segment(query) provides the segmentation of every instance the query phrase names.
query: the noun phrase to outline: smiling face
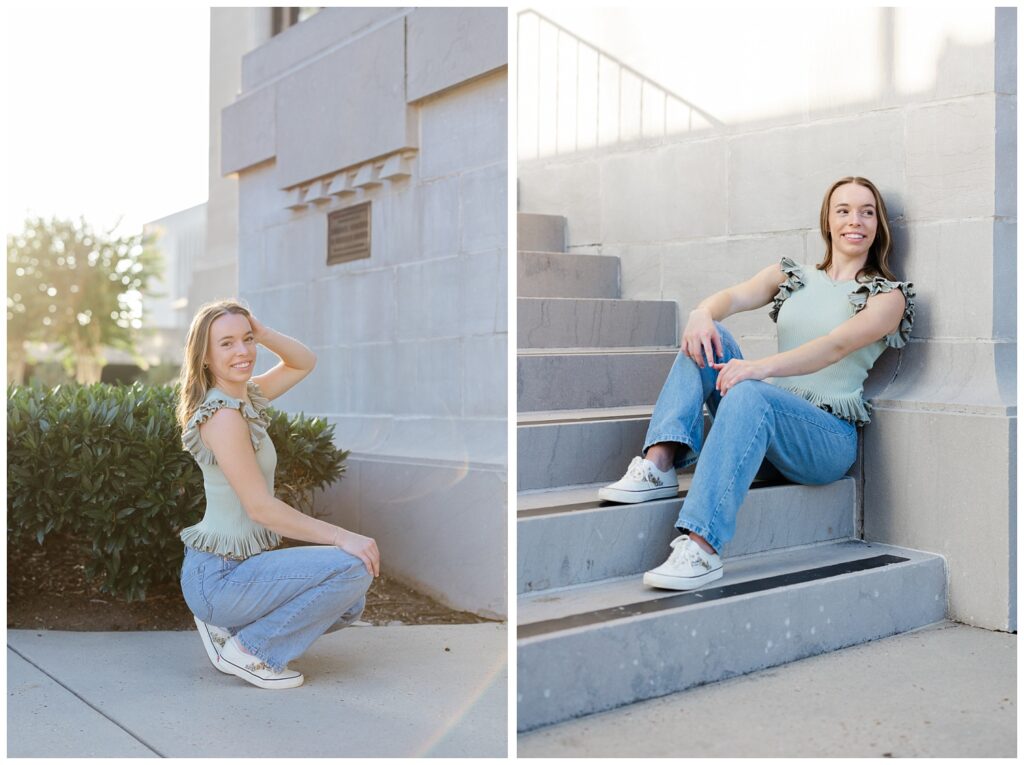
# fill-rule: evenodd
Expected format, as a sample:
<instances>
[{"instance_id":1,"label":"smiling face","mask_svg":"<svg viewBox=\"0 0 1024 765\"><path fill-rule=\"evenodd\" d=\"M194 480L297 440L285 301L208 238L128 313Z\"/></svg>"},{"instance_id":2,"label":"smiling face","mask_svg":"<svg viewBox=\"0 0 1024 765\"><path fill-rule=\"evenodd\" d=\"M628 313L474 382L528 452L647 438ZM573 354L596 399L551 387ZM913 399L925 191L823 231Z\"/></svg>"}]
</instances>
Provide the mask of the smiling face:
<instances>
[{"instance_id":1,"label":"smiling face","mask_svg":"<svg viewBox=\"0 0 1024 765\"><path fill-rule=\"evenodd\" d=\"M828 226L833 252L851 259L857 259L867 255L874 240L878 229L878 211L875 197L871 189L858 184L848 183L835 188L831 196L828 213Z\"/></svg>"},{"instance_id":2,"label":"smiling face","mask_svg":"<svg viewBox=\"0 0 1024 765\"><path fill-rule=\"evenodd\" d=\"M248 318L243 314L227 313L214 320L210 326L208 348L205 361L213 378L215 386L222 388L227 384L229 390L245 383L251 377L257 353L257 347Z\"/></svg>"}]
</instances>

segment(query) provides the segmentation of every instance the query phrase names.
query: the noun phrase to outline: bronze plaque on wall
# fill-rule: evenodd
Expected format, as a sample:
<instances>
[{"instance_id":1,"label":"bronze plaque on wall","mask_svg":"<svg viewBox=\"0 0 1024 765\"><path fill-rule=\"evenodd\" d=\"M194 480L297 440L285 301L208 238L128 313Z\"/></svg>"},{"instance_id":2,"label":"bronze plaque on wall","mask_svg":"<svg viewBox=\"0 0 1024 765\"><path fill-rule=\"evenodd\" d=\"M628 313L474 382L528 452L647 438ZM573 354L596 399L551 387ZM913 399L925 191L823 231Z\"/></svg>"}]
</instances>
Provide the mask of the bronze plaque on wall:
<instances>
[{"instance_id":1,"label":"bronze plaque on wall","mask_svg":"<svg viewBox=\"0 0 1024 765\"><path fill-rule=\"evenodd\" d=\"M370 257L371 213L371 202L367 202L329 213L328 218L328 241L327 264L331 265Z\"/></svg>"}]
</instances>

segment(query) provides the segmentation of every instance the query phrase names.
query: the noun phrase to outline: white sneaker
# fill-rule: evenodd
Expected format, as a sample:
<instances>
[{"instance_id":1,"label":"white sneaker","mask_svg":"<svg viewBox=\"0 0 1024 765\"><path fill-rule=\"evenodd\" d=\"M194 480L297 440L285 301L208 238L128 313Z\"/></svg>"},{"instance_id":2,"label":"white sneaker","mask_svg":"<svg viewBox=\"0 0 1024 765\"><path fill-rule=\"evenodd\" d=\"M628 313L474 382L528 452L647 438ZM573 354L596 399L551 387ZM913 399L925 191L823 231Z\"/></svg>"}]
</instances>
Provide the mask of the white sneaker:
<instances>
[{"instance_id":1,"label":"white sneaker","mask_svg":"<svg viewBox=\"0 0 1024 765\"><path fill-rule=\"evenodd\" d=\"M304 676L299 672L286 668L281 672L276 672L258 657L246 653L236 646L236 638L227 641L221 651L218 661L225 671L261 688L270 689L282 689L298 687L304 683Z\"/></svg>"},{"instance_id":2,"label":"white sneaker","mask_svg":"<svg viewBox=\"0 0 1024 765\"><path fill-rule=\"evenodd\" d=\"M650 461L641 457L634 457L622 479L598 491L599 498L608 501L624 503L637 503L662 498L672 498L678 494L678 478L673 467L666 471L661 471Z\"/></svg>"},{"instance_id":3,"label":"white sneaker","mask_svg":"<svg viewBox=\"0 0 1024 765\"><path fill-rule=\"evenodd\" d=\"M724 571L719 554L706 552L699 544L684 534L671 541L673 551L666 562L660 566L645 573L643 580L644 584L653 587L676 590L689 590L701 587L722 577Z\"/></svg>"},{"instance_id":4,"label":"white sneaker","mask_svg":"<svg viewBox=\"0 0 1024 765\"><path fill-rule=\"evenodd\" d=\"M194 618L197 628L207 654L213 666L221 672L228 673L226 669L217 662L222 648L231 636L229 632L213 625L209 625L195 617Z\"/></svg>"}]
</instances>

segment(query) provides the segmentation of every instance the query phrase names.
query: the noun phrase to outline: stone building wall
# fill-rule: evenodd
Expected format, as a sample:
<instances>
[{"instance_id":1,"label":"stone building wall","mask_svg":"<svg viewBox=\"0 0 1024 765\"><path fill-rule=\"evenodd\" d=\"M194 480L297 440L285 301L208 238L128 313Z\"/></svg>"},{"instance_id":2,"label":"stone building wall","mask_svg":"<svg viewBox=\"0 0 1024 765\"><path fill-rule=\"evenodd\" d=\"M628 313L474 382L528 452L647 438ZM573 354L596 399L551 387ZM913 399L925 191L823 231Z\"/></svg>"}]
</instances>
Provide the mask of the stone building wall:
<instances>
[{"instance_id":1,"label":"stone building wall","mask_svg":"<svg viewBox=\"0 0 1024 765\"><path fill-rule=\"evenodd\" d=\"M386 573L408 582L456 608L499 617L506 615L507 14L504 8L448 9L326 8L245 55L242 64L242 92L222 113L222 172L239 176L239 290L261 320L309 345L318 355L318 366L304 382L273 403L283 409L326 417L335 426L336 444L352 451L345 478L318 500L318 508L336 522L377 539ZM369 201L371 257L328 266L328 214ZM258 372L269 367L271 354L262 352Z\"/></svg>"},{"instance_id":2,"label":"stone building wall","mask_svg":"<svg viewBox=\"0 0 1024 765\"><path fill-rule=\"evenodd\" d=\"M542 50L553 36L527 15L520 18L520 40L531 40L531 51L520 49L520 114L541 115L524 128L532 153L518 167L518 210L568 216L570 251L620 255L624 298L677 299L682 321L699 300L786 256L813 264L824 254L817 221L822 195L834 178L863 175L877 183L886 199L895 238L894 270L917 285L917 319L912 342L901 352L886 351L868 382L876 416L863 432L863 532L866 539L940 553L948 560L950 618L999 630L1016 630L1016 10L987 8L950 10L866 8L815 12L772 10L771 18L701 26L681 12L659 22L657 9L638 11L627 24L621 12L564 11L558 20L586 30L593 46L626 61L657 85L639 81L631 71L618 75L622 129L610 132L606 109L582 85L589 48L575 56ZM765 310L726 320L749 356L774 352L775 330ZM550 75L558 66L560 87L547 86L540 107L521 106L535 96L523 71L540 61ZM544 114L572 114L557 99L575 98L572 142ZM615 86L615 71L608 57L589 67L602 73L598 89ZM672 28L701 41L699 50L669 40ZM677 118L648 116L661 105L676 105ZM572 36L561 32L558 45L572 45ZM593 125L580 119L586 112L601 118Z\"/></svg>"}]
</instances>

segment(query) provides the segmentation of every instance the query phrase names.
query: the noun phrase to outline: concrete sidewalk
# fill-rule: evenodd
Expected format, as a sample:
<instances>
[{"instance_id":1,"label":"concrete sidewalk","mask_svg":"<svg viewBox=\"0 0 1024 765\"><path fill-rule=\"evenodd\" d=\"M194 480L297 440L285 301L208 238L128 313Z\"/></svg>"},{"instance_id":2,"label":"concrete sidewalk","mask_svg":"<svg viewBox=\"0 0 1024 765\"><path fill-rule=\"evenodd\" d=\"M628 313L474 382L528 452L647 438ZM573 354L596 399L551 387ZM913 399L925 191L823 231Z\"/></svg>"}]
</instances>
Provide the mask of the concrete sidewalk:
<instances>
[{"instance_id":1,"label":"concrete sidewalk","mask_svg":"<svg viewBox=\"0 0 1024 765\"><path fill-rule=\"evenodd\" d=\"M67 632L8 630L7 756L11 757L254 757L507 756L507 626L499 623L442 626L355 627L323 636L292 666L307 675L305 685L294 690L265 691L217 671L207 659L196 632Z\"/></svg>"},{"instance_id":2,"label":"concrete sidewalk","mask_svg":"<svg viewBox=\"0 0 1024 765\"><path fill-rule=\"evenodd\" d=\"M518 757L990 757L1016 757L1016 635L985 630L946 621L910 632L555 725L518 735Z\"/></svg>"}]
</instances>

